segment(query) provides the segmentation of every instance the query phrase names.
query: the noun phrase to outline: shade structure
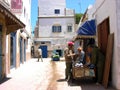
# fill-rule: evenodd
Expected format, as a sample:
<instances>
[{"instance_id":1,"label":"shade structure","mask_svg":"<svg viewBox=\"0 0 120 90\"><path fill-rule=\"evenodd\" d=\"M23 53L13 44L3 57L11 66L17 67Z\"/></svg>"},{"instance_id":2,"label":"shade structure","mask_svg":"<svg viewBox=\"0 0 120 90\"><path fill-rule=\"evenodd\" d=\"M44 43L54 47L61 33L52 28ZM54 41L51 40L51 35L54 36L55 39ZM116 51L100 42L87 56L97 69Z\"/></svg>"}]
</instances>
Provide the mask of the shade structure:
<instances>
[{"instance_id":1,"label":"shade structure","mask_svg":"<svg viewBox=\"0 0 120 90\"><path fill-rule=\"evenodd\" d=\"M88 36L95 36L96 34L96 28L95 19L91 19L93 20L88 20L83 23L79 28L77 32L78 37L80 35L85 36L83 35Z\"/></svg>"},{"instance_id":2,"label":"shade structure","mask_svg":"<svg viewBox=\"0 0 120 90\"><path fill-rule=\"evenodd\" d=\"M4 19L7 30L6 33L7 35L11 33L11 32L15 32L16 30L25 28L25 24L21 21L12 13L10 12L12 11L8 10L0 1L0 14L4 16Z\"/></svg>"}]
</instances>

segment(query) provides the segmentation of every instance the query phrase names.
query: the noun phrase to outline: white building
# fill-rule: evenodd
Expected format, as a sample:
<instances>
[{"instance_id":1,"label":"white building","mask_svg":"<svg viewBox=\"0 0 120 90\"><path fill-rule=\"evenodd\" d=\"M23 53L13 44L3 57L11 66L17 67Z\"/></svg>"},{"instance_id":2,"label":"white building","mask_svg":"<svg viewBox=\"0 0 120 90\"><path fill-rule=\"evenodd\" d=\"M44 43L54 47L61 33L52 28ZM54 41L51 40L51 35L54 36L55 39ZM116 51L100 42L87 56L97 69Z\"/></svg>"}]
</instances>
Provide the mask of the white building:
<instances>
[{"instance_id":1,"label":"white building","mask_svg":"<svg viewBox=\"0 0 120 90\"><path fill-rule=\"evenodd\" d=\"M112 34L113 32L114 34L114 44L113 51L112 64L112 68L111 72L112 76L112 84L116 89L120 89L120 68L119 70L120 62L120 58L119 60L120 52L120 27L119 23L120 25L120 0L96 0L95 4L93 5L93 9L92 9L88 12L94 12L89 16L95 17L97 26L97 32L99 32L98 34L101 38L100 37L101 41L98 36L98 45L102 48L103 52L106 52L107 42L108 35Z\"/></svg>"},{"instance_id":2,"label":"white building","mask_svg":"<svg viewBox=\"0 0 120 90\"><path fill-rule=\"evenodd\" d=\"M13 68L18 68L20 65L21 64L30 59L31 57L31 46L30 42L31 28L31 0L7 0L9 3L10 7L9 9L11 12L13 14L21 21L25 24L25 28L22 28L18 30L8 34L6 40L7 38L6 43L6 51L7 55L6 66L6 72L7 74L10 73L10 69Z\"/></svg>"},{"instance_id":3,"label":"white building","mask_svg":"<svg viewBox=\"0 0 120 90\"><path fill-rule=\"evenodd\" d=\"M42 48L46 48L43 53L43 57L51 56L51 54L50 54L52 50L57 50L62 57L63 53L62 52L66 45L66 42L72 39L74 35L75 27L75 21L74 14L74 10L68 9L66 7L66 1L64 0L38 0L39 3L38 8L38 32L39 30L38 35L39 33L38 37L40 38L36 38L34 39L35 43L36 47L37 45L36 49L40 46ZM48 50L48 54L47 52Z\"/></svg>"},{"instance_id":4,"label":"white building","mask_svg":"<svg viewBox=\"0 0 120 90\"><path fill-rule=\"evenodd\" d=\"M20 19L24 24L25 22L26 27L25 28L21 34L21 37L22 35L26 43L26 60L29 60L31 57L31 30L32 32L31 27L32 29L31 24L31 0L22 0L23 4L22 14L20 15L15 14L20 18Z\"/></svg>"}]
</instances>

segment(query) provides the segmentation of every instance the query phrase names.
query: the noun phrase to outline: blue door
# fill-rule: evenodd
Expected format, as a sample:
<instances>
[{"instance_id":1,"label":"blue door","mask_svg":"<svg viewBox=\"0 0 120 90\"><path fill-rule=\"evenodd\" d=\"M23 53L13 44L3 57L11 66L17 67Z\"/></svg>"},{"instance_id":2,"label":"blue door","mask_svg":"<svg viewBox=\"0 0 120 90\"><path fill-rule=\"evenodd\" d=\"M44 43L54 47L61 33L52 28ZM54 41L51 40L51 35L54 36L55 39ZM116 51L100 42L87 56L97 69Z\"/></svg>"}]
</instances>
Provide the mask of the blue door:
<instances>
[{"instance_id":1,"label":"blue door","mask_svg":"<svg viewBox=\"0 0 120 90\"><path fill-rule=\"evenodd\" d=\"M10 54L11 59L10 57L10 62L11 68L14 68L16 64L16 32L12 32L11 35L11 45L10 52L11 56Z\"/></svg>"},{"instance_id":2,"label":"blue door","mask_svg":"<svg viewBox=\"0 0 120 90\"><path fill-rule=\"evenodd\" d=\"M0 81L2 78L2 26L0 24Z\"/></svg>"},{"instance_id":3,"label":"blue door","mask_svg":"<svg viewBox=\"0 0 120 90\"><path fill-rule=\"evenodd\" d=\"M19 41L20 43L20 63L24 62L22 61L23 59L23 52L22 54L23 50L22 48L23 48L22 44L22 40L23 40L21 36L19 40L21 41Z\"/></svg>"},{"instance_id":4,"label":"blue door","mask_svg":"<svg viewBox=\"0 0 120 90\"><path fill-rule=\"evenodd\" d=\"M24 61L26 61L26 40L24 40Z\"/></svg>"},{"instance_id":5,"label":"blue door","mask_svg":"<svg viewBox=\"0 0 120 90\"><path fill-rule=\"evenodd\" d=\"M41 48L42 52L42 56L43 58L47 58L48 54L47 56L48 53L47 50L47 46L41 46L38 48Z\"/></svg>"}]
</instances>

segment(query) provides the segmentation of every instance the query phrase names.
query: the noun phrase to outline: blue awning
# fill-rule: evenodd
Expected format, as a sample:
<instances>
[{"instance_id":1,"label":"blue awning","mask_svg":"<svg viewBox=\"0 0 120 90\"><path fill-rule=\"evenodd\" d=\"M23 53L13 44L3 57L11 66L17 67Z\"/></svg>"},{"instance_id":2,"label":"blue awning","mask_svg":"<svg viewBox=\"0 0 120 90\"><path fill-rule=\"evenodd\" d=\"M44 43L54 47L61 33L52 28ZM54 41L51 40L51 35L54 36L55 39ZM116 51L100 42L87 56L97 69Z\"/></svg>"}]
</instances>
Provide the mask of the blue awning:
<instances>
[{"instance_id":1,"label":"blue awning","mask_svg":"<svg viewBox=\"0 0 120 90\"><path fill-rule=\"evenodd\" d=\"M79 28L77 32L77 35L82 35L91 36L95 36L96 34L96 28L95 19L93 19L91 20L85 21Z\"/></svg>"}]
</instances>

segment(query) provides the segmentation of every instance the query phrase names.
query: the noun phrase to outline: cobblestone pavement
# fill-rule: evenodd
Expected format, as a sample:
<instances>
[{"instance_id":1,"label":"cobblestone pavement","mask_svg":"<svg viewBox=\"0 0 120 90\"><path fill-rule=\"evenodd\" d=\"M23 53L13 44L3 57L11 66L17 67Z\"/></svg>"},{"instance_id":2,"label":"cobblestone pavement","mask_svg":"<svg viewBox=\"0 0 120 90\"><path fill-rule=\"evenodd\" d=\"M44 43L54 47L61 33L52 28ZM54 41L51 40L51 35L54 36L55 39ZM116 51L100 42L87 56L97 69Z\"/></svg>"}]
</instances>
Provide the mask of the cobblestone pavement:
<instances>
[{"instance_id":1,"label":"cobblestone pavement","mask_svg":"<svg viewBox=\"0 0 120 90\"><path fill-rule=\"evenodd\" d=\"M0 90L105 90L103 86L99 85L97 85L93 82L89 80L85 80L77 81L73 83L69 83L68 85L68 82L64 80L65 76L64 77L65 64L64 60L58 61L51 61L50 58L46 58L48 59L42 59L45 61L41 62L37 62L37 59L32 59L28 61L23 64L17 69L16 70L14 69L11 70L11 74L9 74L7 79L5 81L0 84ZM116 89L109 88L107 90L114 90Z\"/></svg>"}]
</instances>

